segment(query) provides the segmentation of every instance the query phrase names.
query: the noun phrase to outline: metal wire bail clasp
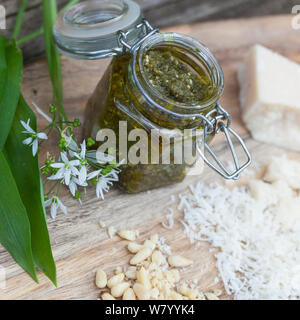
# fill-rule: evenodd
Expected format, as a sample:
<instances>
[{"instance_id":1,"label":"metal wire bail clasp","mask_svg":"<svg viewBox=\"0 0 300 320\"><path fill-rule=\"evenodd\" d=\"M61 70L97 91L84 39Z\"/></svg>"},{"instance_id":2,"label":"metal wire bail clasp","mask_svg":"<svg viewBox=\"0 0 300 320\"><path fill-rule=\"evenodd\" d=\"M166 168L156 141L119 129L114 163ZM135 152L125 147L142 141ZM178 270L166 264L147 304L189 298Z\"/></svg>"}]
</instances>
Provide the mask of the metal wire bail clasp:
<instances>
[{"instance_id":1,"label":"metal wire bail clasp","mask_svg":"<svg viewBox=\"0 0 300 320\"><path fill-rule=\"evenodd\" d=\"M235 180L239 178L241 172L249 166L251 162L251 156L244 142L240 136L230 127L231 121L231 117L229 113L217 102L217 106L212 110L203 118L204 122L204 131L203 135L204 153L202 151L199 145L198 141L197 150L203 159L206 164L226 179L233 179ZM218 158L212 150L207 143L207 138L208 134L212 133L215 129L217 134L223 132L232 155L235 167L235 171L230 172ZM243 149L247 157L247 160L244 164L240 165L231 137L231 135L235 137L238 141ZM214 160L215 164L209 161L205 155L205 151L208 151Z\"/></svg>"},{"instance_id":2,"label":"metal wire bail clasp","mask_svg":"<svg viewBox=\"0 0 300 320\"><path fill-rule=\"evenodd\" d=\"M121 30L118 33L118 40L119 44L123 47L123 52L127 52L134 53L138 48L143 41L155 33L160 29L156 28L153 28L147 20L143 19L143 21L134 28L137 29L141 31L141 34L137 41L131 44L127 41L128 35L129 33L133 31L134 30L129 30L125 32Z\"/></svg>"}]
</instances>

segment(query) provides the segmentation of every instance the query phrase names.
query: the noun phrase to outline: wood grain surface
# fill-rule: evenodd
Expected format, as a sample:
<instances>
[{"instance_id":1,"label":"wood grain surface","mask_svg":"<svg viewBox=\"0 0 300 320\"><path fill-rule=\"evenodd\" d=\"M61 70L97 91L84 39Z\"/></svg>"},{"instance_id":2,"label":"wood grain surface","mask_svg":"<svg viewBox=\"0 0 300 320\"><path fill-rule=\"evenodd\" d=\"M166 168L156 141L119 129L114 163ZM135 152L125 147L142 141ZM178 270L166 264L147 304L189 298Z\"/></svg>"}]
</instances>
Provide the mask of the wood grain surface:
<instances>
[{"instance_id":1,"label":"wood grain surface","mask_svg":"<svg viewBox=\"0 0 300 320\"><path fill-rule=\"evenodd\" d=\"M284 14L291 13L292 6L299 4L299 0L200 0L135 0L141 7L145 16L151 23L154 27L164 27L195 22L223 19L278 14ZM24 16L24 22L22 26L20 37L30 34L41 27L42 23L41 4L41 0L28 0L28 6ZM0 4L4 6L6 10L6 18L7 30L0 30L0 34L8 36L12 34L13 29L16 17L21 0L1 0ZM22 45L24 56L26 62L34 61L44 55L44 47L43 36L39 36L33 40ZM61 8L70 0L48 0L51 1L57 1L58 7Z\"/></svg>"},{"instance_id":2,"label":"wood grain surface","mask_svg":"<svg viewBox=\"0 0 300 320\"><path fill-rule=\"evenodd\" d=\"M93 190L88 190L81 206L68 195L63 196L63 201L69 208L69 215L59 214L55 221L48 219L51 241L58 271L58 288L55 288L43 274L39 273L40 284L35 284L10 257L3 247L0 247L0 265L5 268L7 276L6 289L0 289L0 299L99 299L99 291L94 284L95 271L99 266L110 274L115 267L125 265L130 257L125 246L127 242L116 237L109 239L105 230L98 227L98 220L104 220L108 226L119 228L134 228L140 230L142 241L151 234L156 233L166 238L173 251L191 258L196 262L183 273L183 279L199 280L200 289L206 291L215 288L223 289L221 283L214 284L217 271L214 265L214 257L207 244L197 248L189 243L188 239L184 236L182 225L177 221L183 214L176 210L174 230L165 230L161 224L169 206L176 208L176 203L170 202L170 196L186 192L189 185L196 183L200 179L206 181L221 181L219 177L206 168L202 176L188 176L182 183L134 195L123 194L116 188L108 193L104 201L97 200ZM188 34L202 41L215 53L223 68L225 76L225 90L222 99L223 106L233 115L233 126L245 138L254 158L254 164L267 162L271 155L282 153L282 150L256 142L251 139L240 118L236 72L239 63L251 45L260 43L300 63L300 31L292 30L290 24L291 16L279 16L201 23L170 28L167 30ZM62 58L63 66L65 107L70 118L77 116L83 121L83 113L87 100L103 73L109 61L103 60L87 62ZM51 101L51 89L45 60L28 66L24 71L23 92L28 103L34 101L46 111ZM217 138L215 146L222 158L228 158L228 153L223 143ZM43 155L52 148L50 140L43 150ZM44 120L39 118L39 127L44 126ZM223 294L222 298L226 299L231 298ZM242 179L239 183L243 183L246 179Z\"/></svg>"}]
</instances>

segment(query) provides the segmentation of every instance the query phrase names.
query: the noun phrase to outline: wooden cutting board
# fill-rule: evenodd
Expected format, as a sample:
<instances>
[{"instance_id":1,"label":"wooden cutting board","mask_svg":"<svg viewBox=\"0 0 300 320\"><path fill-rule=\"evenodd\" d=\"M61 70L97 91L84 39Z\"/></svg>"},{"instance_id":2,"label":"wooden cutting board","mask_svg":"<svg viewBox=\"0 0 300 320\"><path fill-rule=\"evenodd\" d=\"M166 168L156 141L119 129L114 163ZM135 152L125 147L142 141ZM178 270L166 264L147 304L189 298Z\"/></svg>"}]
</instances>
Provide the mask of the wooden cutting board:
<instances>
[{"instance_id":1,"label":"wooden cutting board","mask_svg":"<svg viewBox=\"0 0 300 320\"><path fill-rule=\"evenodd\" d=\"M141 241L151 234L158 233L161 237L165 237L173 252L192 258L195 263L182 274L184 279L198 280L201 290L207 291L218 288L223 290L222 299L232 298L225 294L221 283L214 284L214 280L217 275L213 253L209 252L209 244L197 248L184 236L182 226L178 220L183 214L175 209L175 227L171 230L166 230L161 224L169 206L176 208L176 203L170 202L170 196L188 191L188 185L194 184L200 179L206 181L221 181L219 177L209 169L205 169L202 176L189 176L182 183L134 195L124 194L115 188L107 194L104 201L97 200L93 190L88 190L81 206L67 194L62 199L68 208L69 215L59 214L55 221L48 218L49 229L54 256L57 264L58 280L58 288L55 288L43 274L39 273L40 284L35 284L14 261L2 247L0 247L0 265L6 269L6 289L0 289L0 299L99 299L99 291L94 284L95 271L99 266L112 275L114 268L128 263L130 256L126 248L127 242L116 237L109 239L105 230L99 228L98 221L102 220L110 227L139 229ZM300 63L300 30L296 31L291 28L291 15L232 20L184 25L163 30L182 33L195 37L208 46L215 54L220 62L225 74L225 89L221 104L233 115L233 126L245 139L254 159L254 163L266 162L272 154L282 153L282 150L261 144L251 139L240 118L236 72L238 65L251 45L259 43L277 51L295 61ZM62 57L64 84L64 104L70 118L79 117L83 122L83 112L88 99L108 64L109 60L87 61L74 60ZM25 67L23 86L23 92L28 103L35 102L46 111L51 101L51 89L45 60ZM217 139L215 146L222 158L227 158L228 154L222 142ZM46 150L53 150L50 140L43 148L41 158L45 157ZM39 116L39 127L44 126L45 122ZM243 178L240 183L246 182Z\"/></svg>"}]
</instances>

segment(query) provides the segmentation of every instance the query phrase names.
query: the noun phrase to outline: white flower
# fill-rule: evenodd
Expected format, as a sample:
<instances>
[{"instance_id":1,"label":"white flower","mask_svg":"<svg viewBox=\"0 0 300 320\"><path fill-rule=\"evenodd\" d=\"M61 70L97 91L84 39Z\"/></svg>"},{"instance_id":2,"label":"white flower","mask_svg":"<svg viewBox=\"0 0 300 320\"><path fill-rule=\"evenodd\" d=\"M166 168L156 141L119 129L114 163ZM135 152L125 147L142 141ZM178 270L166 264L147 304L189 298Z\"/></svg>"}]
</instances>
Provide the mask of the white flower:
<instances>
[{"instance_id":1,"label":"white flower","mask_svg":"<svg viewBox=\"0 0 300 320\"><path fill-rule=\"evenodd\" d=\"M98 170L90 173L89 175L88 173L87 179L90 180L96 178L96 194L99 199L100 195L103 200L104 200L104 192L107 192L112 184L113 184L113 181L118 181L118 171L114 169L112 169L109 173L105 175L101 175L102 170Z\"/></svg>"},{"instance_id":2,"label":"white flower","mask_svg":"<svg viewBox=\"0 0 300 320\"><path fill-rule=\"evenodd\" d=\"M56 217L57 209L60 208L63 213L66 214L67 214L67 210L66 208L61 201L57 196L53 196L53 197L45 202L45 207L47 207L51 205L50 212L52 218L55 219Z\"/></svg>"},{"instance_id":3,"label":"white flower","mask_svg":"<svg viewBox=\"0 0 300 320\"><path fill-rule=\"evenodd\" d=\"M78 158L80 162L80 166L78 178L80 184L84 184L82 183L86 182L87 176L87 165L88 163L86 157L86 144L85 139L81 145L80 144L81 148L80 153L75 153L75 157L77 157Z\"/></svg>"},{"instance_id":4,"label":"white flower","mask_svg":"<svg viewBox=\"0 0 300 320\"><path fill-rule=\"evenodd\" d=\"M77 186L80 186L85 187L89 185L86 182L80 183L79 179L73 176L72 176L70 180L69 186L68 186L70 191L73 196L75 196L76 192L78 188Z\"/></svg>"},{"instance_id":5,"label":"white flower","mask_svg":"<svg viewBox=\"0 0 300 320\"><path fill-rule=\"evenodd\" d=\"M48 178L50 180L57 180L64 179L65 185L69 185L71 177L72 176L78 176L79 174L79 170L75 167L80 164L80 160L69 160L65 152L61 152L61 158L62 162L59 162L51 164L51 167L59 169L57 173L53 175Z\"/></svg>"},{"instance_id":6,"label":"white flower","mask_svg":"<svg viewBox=\"0 0 300 320\"><path fill-rule=\"evenodd\" d=\"M76 142L73 137L70 136L64 133L61 134L61 135L65 140L66 141L68 150L71 157L73 157L77 154L75 153L80 151L78 150L80 150Z\"/></svg>"},{"instance_id":7,"label":"white flower","mask_svg":"<svg viewBox=\"0 0 300 320\"><path fill-rule=\"evenodd\" d=\"M32 150L33 156L35 156L37 152L38 148L38 139L42 139L45 140L48 138L46 134L42 132L38 133L33 130L29 125L30 121L30 119L28 119L26 124L24 121L20 121L25 130L21 132L30 135L30 137L26 138L27 139L23 140L23 144L27 145L32 146Z\"/></svg>"}]
</instances>

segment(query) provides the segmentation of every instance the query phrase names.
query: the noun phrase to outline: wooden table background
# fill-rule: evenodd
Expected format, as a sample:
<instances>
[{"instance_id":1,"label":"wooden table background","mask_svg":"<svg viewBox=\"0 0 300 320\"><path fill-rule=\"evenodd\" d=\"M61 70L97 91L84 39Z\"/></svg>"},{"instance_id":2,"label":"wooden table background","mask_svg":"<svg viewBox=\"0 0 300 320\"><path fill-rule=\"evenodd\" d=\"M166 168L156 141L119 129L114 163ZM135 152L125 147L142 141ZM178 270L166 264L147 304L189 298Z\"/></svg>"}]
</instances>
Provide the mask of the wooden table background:
<instances>
[{"instance_id":1,"label":"wooden table background","mask_svg":"<svg viewBox=\"0 0 300 320\"><path fill-rule=\"evenodd\" d=\"M100 266L110 274L116 266L121 266L129 261L129 255L125 246L126 242L118 238L108 239L106 232L98 227L98 220L104 220L108 226L119 228L135 228L141 231L141 240L156 232L167 239L167 243L171 245L172 251L192 258L196 262L182 274L185 279L198 280L201 290L207 291L216 288L223 289L221 283L213 284L218 272L214 265L214 257L207 244L197 248L189 243L188 239L184 236L182 225L177 221L173 230L166 230L161 225L168 207L177 205L169 201L171 195L176 195L186 191L189 185L196 183L200 178L196 176L189 176L182 183L134 195L123 194L115 188L106 195L105 201L101 201L96 198L93 190L88 190L81 206L67 194L62 201L70 208L67 216L60 213L55 221L48 218L50 235L58 273L58 288L55 288L43 274L39 273L40 284L35 284L10 257L3 247L0 247L0 265L6 269L7 275L6 289L0 289L0 299L95 299L99 297L99 291L94 284L95 270ZM245 138L254 158L254 163L267 161L272 154L279 154L283 151L257 142L250 138L240 118L236 72L239 63L251 45L260 43L300 63L300 31L291 30L291 15L200 23L169 28L168 31L174 31L190 35L202 41L215 53L223 68L225 76L225 90L222 100L223 105L232 114L234 127ZM62 58L64 81L64 99L65 107L70 118L77 116L83 121L83 111L87 100L108 64L108 60L84 61ZM28 103L34 101L46 111L51 101L51 89L45 60L26 66L24 73L23 92ZM213 181L220 180L216 174L206 169L201 179L205 181ZM229 155L220 141L215 146L224 159ZM175 218L179 219L183 213L176 211ZM45 121L39 117L39 126L43 126ZM44 153L51 148L51 144L43 148ZM231 298L223 294L221 298ZM213 263L206 267L209 262Z\"/></svg>"}]
</instances>

